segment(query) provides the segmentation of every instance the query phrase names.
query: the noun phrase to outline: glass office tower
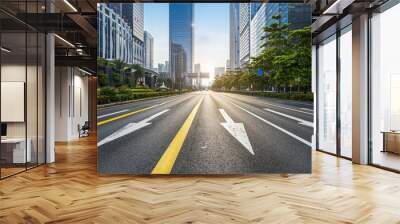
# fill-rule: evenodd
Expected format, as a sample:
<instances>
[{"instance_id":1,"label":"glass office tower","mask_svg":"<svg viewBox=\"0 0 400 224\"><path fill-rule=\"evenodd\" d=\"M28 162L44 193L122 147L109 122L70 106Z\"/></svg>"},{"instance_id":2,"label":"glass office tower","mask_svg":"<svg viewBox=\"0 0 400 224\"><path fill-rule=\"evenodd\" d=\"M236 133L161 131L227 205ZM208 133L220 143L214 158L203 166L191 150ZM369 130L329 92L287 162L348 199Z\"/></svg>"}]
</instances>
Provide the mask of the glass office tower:
<instances>
[{"instance_id":1,"label":"glass office tower","mask_svg":"<svg viewBox=\"0 0 400 224\"><path fill-rule=\"evenodd\" d=\"M178 3L174 4L169 4L169 46L170 68L170 73L176 87L181 88L185 83L185 75L192 72L193 58L193 40L194 42L193 34L193 30L194 8L193 4L189 3Z\"/></svg>"}]
</instances>

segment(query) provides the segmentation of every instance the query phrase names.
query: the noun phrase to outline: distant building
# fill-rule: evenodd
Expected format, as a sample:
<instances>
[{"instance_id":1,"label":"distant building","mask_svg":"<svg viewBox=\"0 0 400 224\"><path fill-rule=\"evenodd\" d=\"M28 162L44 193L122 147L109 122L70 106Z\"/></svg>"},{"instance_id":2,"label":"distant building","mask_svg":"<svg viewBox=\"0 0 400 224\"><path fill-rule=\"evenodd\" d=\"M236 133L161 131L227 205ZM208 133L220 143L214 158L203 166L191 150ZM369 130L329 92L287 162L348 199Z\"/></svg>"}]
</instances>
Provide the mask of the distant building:
<instances>
[{"instance_id":1,"label":"distant building","mask_svg":"<svg viewBox=\"0 0 400 224\"><path fill-rule=\"evenodd\" d=\"M231 63L229 59L226 61L226 69L227 71L231 70L231 66L230 68L231 64Z\"/></svg>"},{"instance_id":2,"label":"distant building","mask_svg":"<svg viewBox=\"0 0 400 224\"><path fill-rule=\"evenodd\" d=\"M240 67L244 67L245 65L249 63L250 59L250 3L239 3L240 5L240 9L239 28L240 40L239 49L239 53Z\"/></svg>"},{"instance_id":3,"label":"distant building","mask_svg":"<svg viewBox=\"0 0 400 224\"><path fill-rule=\"evenodd\" d=\"M240 34L239 30L240 8L238 3L230 3L230 10L229 15L230 21L229 28L230 32L229 45L229 63L227 63L227 68L239 68L240 66Z\"/></svg>"},{"instance_id":4,"label":"distant building","mask_svg":"<svg viewBox=\"0 0 400 224\"><path fill-rule=\"evenodd\" d=\"M154 45L154 41L152 36L149 32L145 31L144 34L144 53L145 51L144 58L144 64L146 68L152 69L153 67L153 63Z\"/></svg>"},{"instance_id":5,"label":"distant building","mask_svg":"<svg viewBox=\"0 0 400 224\"><path fill-rule=\"evenodd\" d=\"M202 88L207 86L202 84L205 83L202 81L206 80L209 80L210 75L208 74L210 73L203 72L200 72L196 73L188 73L186 77L187 78L188 86L190 86L193 88L201 89Z\"/></svg>"},{"instance_id":6,"label":"distant building","mask_svg":"<svg viewBox=\"0 0 400 224\"><path fill-rule=\"evenodd\" d=\"M182 88L187 82L185 84L187 74L192 72L193 62L193 45L194 41L193 32L194 8L193 3L169 3L169 61L170 65L169 68L170 74L174 83L176 84L178 88Z\"/></svg>"},{"instance_id":7,"label":"distant building","mask_svg":"<svg viewBox=\"0 0 400 224\"><path fill-rule=\"evenodd\" d=\"M215 67L214 72L215 77L223 75L225 72L225 68L223 67Z\"/></svg>"},{"instance_id":8,"label":"distant building","mask_svg":"<svg viewBox=\"0 0 400 224\"><path fill-rule=\"evenodd\" d=\"M158 70L156 71L161 72L165 72L166 70L165 69L165 65L161 63L159 63L158 66Z\"/></svg>"},{"instance_id":9,"label":"distant building","mask_svg":"<svg viewBox=\"0 0 400 224\"><path fill-rule=\"evenodd\" d=\"M169 72L170 68L170 66L169 61L165 61L165 70L163 71L168 72Z\"/></svg>"},{"instance_id":10,"label":"distant building","mask_svg":"<svg viewBox=\"0 0 400 224\"><path fill-rule=\"evenodd\" d=\"M198 73L202 71L201 70L200 64L194 64L194 73Z\"/></svg>"}]
</instances>

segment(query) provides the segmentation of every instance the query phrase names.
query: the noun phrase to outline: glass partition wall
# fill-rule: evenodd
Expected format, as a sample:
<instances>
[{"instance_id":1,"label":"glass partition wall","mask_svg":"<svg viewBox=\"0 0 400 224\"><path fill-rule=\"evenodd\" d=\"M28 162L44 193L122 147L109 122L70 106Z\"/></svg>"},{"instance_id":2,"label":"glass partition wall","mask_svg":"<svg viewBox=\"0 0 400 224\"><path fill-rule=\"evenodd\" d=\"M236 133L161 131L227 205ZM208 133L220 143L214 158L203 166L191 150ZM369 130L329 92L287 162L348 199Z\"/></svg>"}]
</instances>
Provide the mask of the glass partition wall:
<instances>
[{"instance_id":1,"label":"glass partition wall","mask_svg":"<svg viewBox=\"0 0 400 224\"><path fill-rule=\"evenodd\" d=\"M370 155L370 163L393 170L400 171L400 71L399 57L400 47L399 41L400 37L400 33L397 27L400 20L400 3L385 11L373 15L371 19L371 67L370 100L370 138L371 142Z\"/></svg>"},{"instance_id":2,"label":"glass partition wall","mask_svg":"<svg viewBox=\"0 0 400 224\"><path fill-rule=\"evenodd\" d=\"M317 49L317 86L318 90L317 99L317 148L318 150L350 159L352 156L352 68L352 27L349 25L328 38L319 43Z\"/></svg>"},{"instance_id":3,"label":"glass partition wall","mask_svg":"<svg viewBox=\"0 0 400 224\"><path fill-rule=\"evenodd\" d=\"M318 138L318 149L335 154L336 152L336 81L336 35L334 35L319 44L317 52L318 68Z\"/></svg>"},{"instance_id":4,"label":"glass partition wall","mask_svg":"<svg viewBox=\"0 0 400 224\"><path fill-rule=\"evenodd\" d=\"M339 106L340 114L340 155L348 158L352 158L352 31L352 26L350 25L345 28L346 29L341 30L339 54L340 81L339 80L340 85L339 89L340 95L340 108Z\"/></svg>"},{"instance_id":5,"label":"glass partition wall","mask_svg":"<svg viewBox=\"0 0 400 224\"><path fill-rule=\"evenodd\" d=\"M0 64L0 88L1 92L0 105L1 136L0 153L0 179L26 170L39 165L45 163L45 40L45 35L22 23L14 20L11 16L8 21L13 21L14 24L0 23L0 45L1 49ZM25 8L25 12L30 12L30 10L39 10L36 8L19 1L18 7ZM10 15L0 12L3 21Z\"/></svg>"}]
</instances>

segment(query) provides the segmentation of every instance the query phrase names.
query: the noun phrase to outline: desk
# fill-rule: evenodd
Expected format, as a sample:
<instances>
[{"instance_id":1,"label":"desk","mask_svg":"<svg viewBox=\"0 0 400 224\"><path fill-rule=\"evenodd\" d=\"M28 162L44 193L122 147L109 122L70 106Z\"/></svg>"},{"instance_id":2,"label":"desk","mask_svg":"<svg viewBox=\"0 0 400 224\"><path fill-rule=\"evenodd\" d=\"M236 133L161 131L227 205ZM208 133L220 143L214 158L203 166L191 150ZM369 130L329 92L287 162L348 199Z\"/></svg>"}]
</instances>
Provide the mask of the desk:
<instances>
[{"instance_id":1,"label":"desk","mask_svg":"<svg viewBox=\"0 0 400 224\"><path fill-rule=\"evenodd\" d=\"M28 142L25 152L25 147L26 143L25 142L25 138L7 138L5 139L1 139L2 151L2 156L4 159L3 155L3 151L7 153L7 151L11 152L12 156L6 156L10 158L4 158L8 161L6 162L15 163L22 163L31 162L31 143L32 145L31 139L28 138L26 142Z\"/></svg>"},{"instance_id":2,"label":"desk","mask_svg":"<svg viewBox=\"0 0 400 224\"><path fill-rule=\"evenodd\" d=\"M383 152L390 152L398 154L400 154L400 131L385 131L387 132L382 132L383 134Z\"/></svg>"}]
</instances>

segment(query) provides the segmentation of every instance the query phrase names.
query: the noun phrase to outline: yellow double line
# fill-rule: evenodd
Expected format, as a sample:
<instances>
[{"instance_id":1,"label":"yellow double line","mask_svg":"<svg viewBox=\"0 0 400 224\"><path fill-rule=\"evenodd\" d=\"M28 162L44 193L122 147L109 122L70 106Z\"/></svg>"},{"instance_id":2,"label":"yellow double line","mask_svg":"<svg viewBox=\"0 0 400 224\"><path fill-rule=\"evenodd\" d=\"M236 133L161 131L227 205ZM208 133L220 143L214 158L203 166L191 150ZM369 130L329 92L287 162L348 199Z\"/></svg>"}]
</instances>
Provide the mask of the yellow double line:
<instances>
[{"instance_id":1,"label":"yellow double line","mask_svg":"<svg viewBox=\"0 0 400 224\"><path fill-rule=\"evenodd\" d=\"M147 110L163 105L172 101L167 101L165 102L148 107L144 108L138 110L123 114L122 115L111 118L101 121L97 123L97 126L103 125L108 123L114 121L130 116Z\"/></svg>"},{"instance_id":2,"label":"yellow double line","mask_svg":"<svg viewBox=\"0 0 400 224\"><path fill-rule=\"evenodd\" d=\"M187 118L166 150L154 168L151 174L170 174L171 171L187 136L190 128L195 117L204 98L204 95L193 109Z\"/></svg>"}]
</instances>

